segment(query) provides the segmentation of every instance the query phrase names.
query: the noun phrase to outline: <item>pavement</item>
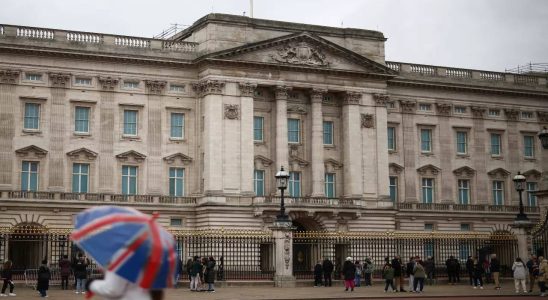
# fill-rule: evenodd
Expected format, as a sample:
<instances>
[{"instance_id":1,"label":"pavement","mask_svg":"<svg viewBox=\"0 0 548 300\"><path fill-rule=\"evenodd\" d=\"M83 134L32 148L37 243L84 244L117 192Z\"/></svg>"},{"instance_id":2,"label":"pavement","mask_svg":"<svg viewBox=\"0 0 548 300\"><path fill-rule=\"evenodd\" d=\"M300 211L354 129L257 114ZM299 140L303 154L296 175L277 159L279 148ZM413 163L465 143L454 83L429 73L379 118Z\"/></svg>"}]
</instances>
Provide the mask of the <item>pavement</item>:
<instances>
[{"instance_id":1,"label":"pavement","mask_svg":"<svg viewBox=\"0 0 548 300\"><path fill-rule=\"evenodd\" d=\"M215 293L205 292L192 292L181 287L176 289L167 290L165 300L215 300L219 299L228 300L278 300L311 299L330 300L353 299L351 300L381 298L385 299L408 298L428 298L432 300L451 298L451 300L456 300L464 298L472 299L490 298L497 297L497 300L508 300L521 298L526 295L535 297L528 297L528 299L538 298L539 292L538 288L531 294L515 294L513 282L509 281L502 284L502 289L496 291L492 285L487 285L482 289L474 289L466 284L455 285L441 284L425 286L424 290L421 294L405 292L391 293L385 293L380 282L372 287L357 287L354 292L345 292L343 286L338 284L331 287L312 287L278 288L266 286L250 286L218 287ZM61 290L57 287L53 287L48 291L49 299L67 300L72 299L84 299L84 295L79 295L70 290ZM38 293L32 289L17 285L15 292L18 299L28 299L39 298ZM101 299L97 297L92 299Z\"/></svg>"}]
</instances>

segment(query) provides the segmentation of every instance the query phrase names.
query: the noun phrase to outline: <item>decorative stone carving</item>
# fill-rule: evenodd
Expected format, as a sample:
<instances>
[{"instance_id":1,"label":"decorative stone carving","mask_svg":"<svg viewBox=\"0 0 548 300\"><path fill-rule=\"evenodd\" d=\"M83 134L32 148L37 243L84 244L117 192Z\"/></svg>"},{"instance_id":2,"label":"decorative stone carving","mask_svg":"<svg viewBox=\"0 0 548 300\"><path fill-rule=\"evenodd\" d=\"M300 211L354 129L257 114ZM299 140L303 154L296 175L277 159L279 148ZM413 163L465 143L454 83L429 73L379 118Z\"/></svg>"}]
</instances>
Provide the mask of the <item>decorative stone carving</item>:
<instances>
[{"instance_id":1,"label":"decorative stone carving","mask_svg":"<svg viewBox=\"0 0 548 300\"><path fill-rule=\"evenodd\" d=\"M361 114L361 127L364 128L374 128L374 115L372 114Z\"/></svg>"},{"instance_id":2,"label":"decorative stone carving","mask_svg":"<svg viewBox=\"0 0 548 300\"><path fill-rule=\"evenodd\" d=\"M325 94L327 93L327 89L313 88L310 95L311 99L311 102L322 102Z\"/></svg>"},{"instance_id":3,"label":"decorative stone carving","mask_svg":"<svg viewBox=\"0 0 548 300\"><path fill-rule=\"evenodd\" d=\"M389 101L390 100L389 95L385 94L373 94L373 96L377 106L386 106L386 105Z\"/></svg>"},{"instance_id":4,"label":"decorative stone carving","mask_svg":"<svg viewBox=\"0 0 548 300\"><path fill-rule=\"evenodd\" d=\"M166 81L146 80L145 79L145 84L148 89L149 93L154 94L159 94L163 93L164 90L167 83Z\"/></svg>"},{"instance_id":5,"label":"decorative stone carving","mask_svg":"<svg viewBox=\"0 0 548 300\"><path fill-rule=\"evenodd\" d=\"M390 163L389 166L389 174L395 175L399 175L404 169L404 167L398 164L394 163Z\"/></svg>"},{"instance_id":6,"label":"decorative stone carving","mask_svg":"<svg viewBox=\"0 0 548 300\"><path fill-rule=\"evenodd\" d=\"M544 123L548 123L548 111L537 111L537 117L539 122Z\"/></svg>"},{"instance_id":7,"label":"decorative stone carving","mask_svg":"<svg viewBox=\"0 0 548 300\"><path fill-rule=\"evenodd\" d=\"M535 169L532 169L527 171L522 174L523 175L529 179L538 180L541 178L541 172Z\"/></svg>"},{"instance_id":8,"label":"decorative stone carving","mask_svg":"<svg viewBox=\"0 0 548 300\"><path fill-rule=\"evenodd\" d=\"M168 164L170 164L170 165L175 163L178 162L184 165L187 165L191 163L193 159L190 157L180 152L167 156L162 159Z\"/></svg>"},{"instance_id":9,"label":"decorative stone carving","mask_svg":"<svg viewBox=\"0 0 548 300\"><path fill-rule=\"evenodd\" d=\"M256 167L261 165L265 168L270 166L273 162L273 161L264 156L260 155L256 155L254 158L255 164Z\"/></svg>"},{"instance_id":10,"label":"decorative stone carving","mask_svg":"<svg viewBox=\"0 0 548 300\"><path fill-rule=\"evenodd\" d=\"M403 113L414 113L416 109L416 101L412 100L400 100L400 104Z\"/></svg>"},{"instance_id":11,"label":"decorative stone carving","mask_svg":"<svg viewBox=\"0 0 548 300\"><path fill-rule=\"evenodd\" d=\"M41 158L45 157L48 152L48 151L34 145L31 145L14 151L18 157L29 157L33 156L37 158Z\"/></svg>"},{"instance_id":12,"label":"decorative stone carving","mask_svg":"<svg viewBox=\"0 0 548 300\"><path fill-rule=\"evenodd\" d=\"M14 70L0 70L0 83L5 84L17 84L18 78L19 80L20 71Z\"/></svg>"},{"instance_id":13,"label":"decorative stone carving","mask_svg":"<svg viewBox=\"0 0 548 300\"><path fill-rule=\"evenodd\" d=\"M449 116L451 114L451 110L452 106L450 104L446 103L436 103L436 105L437 111L439 115Z\"/></svg>"},{"instance_id":14,"label":"decorative stone carving","mask_svg":"<svg viewBox=\"0 0 548 300\"><path fill-rule=\"evenodd\" d=\"M285 232L284 235L284 260L286 269L289 269L289 265L291 260L291 252L290 254L291 246L291 233L289 232Z\"/></svg>"},{"instance_id":15,"label":"decorative stone carving","mask_svg":"<svg viewBox=\"0 0 548 300\"><path fill-rule=\"evenodd\" d=\"M353 92L347 91L344 96L343 105L359 105L362 97L362 94L357 92Z\"/></svg>"},{"instance_id":16,"label":"decorative stone carving","mask_svg":"<svg viewBox=\"0 0 548 300\"><path fill-rule=\"evenodd\" d=\"M330 158L324 160L324 165L327 172L333 172L342 168L343 166L343 164L339 162L334 159Z\"/></svg>"},{"instance_id":17,"label":"decorative stone carving","mask_svg":"<svg viewBox=\"0 0 548 300\"><path fill-rule=\"evenodd\" d=\"M298 146L298 144L290 144L289 147L289 155L292 157L298 157L299 144Z\"/></svg>"},{"instance_id":18,"label":"decorative stone carving","mask_svg":"<svg viewBox=\"0 0 548 300\"><path fill-rule=\"evenodd\" d=\"M438 175L441 170L441 169L431 164L427 164L429 165L426 165L417 169L417 172L422 176L433 176Z\"/></svg>"},{"instance_id":19,"label":"decorative stone carving","mask_svg":"<svg viewBox=\"0 0 548 300\"><path fill-rule=\"evenodd\" d=\"M496 179L506 179L511 173L508 171L502 168L497 168L492 170L487 173L491 178Z\"/></svg>"},{"instance_id":20,"label":"decorative stone carving","mask_svg":"<svg viewBox=\"0 0 548 300\"><path fill-rule=\"evenodd\" d=\"M192 85L195 92L201 97L203 97L210 94L222 94L225 86L225 84L223 81L213 80L206 80Z\"/></svg>"},{"instance_id":21,"label":"decorative stone carving","mask_svg":"<svg viewBox=\"0 0 548 300\"><path fill-rule=\"evenodd\" d=\"M70 82L71 76L70 74L66 73L49 73L50 82L53 87L57 87L62 88L66 87L69 82Z\"/></svg>"},{"instance_id":22,"label":"decorative stone carving","mask_svg":"<svg viewBox=\"0 0 548 300\"><path fill-rule=\"evenodd\" d=\"M486 109L485 107L477 106L472 106L470 107L473 117L476 118L483 118L485 114Z\"/></svg>"},{"instance_id":23,"label":"decorative stone carving","mask_svg":"<svg viewBox=\"0 0 548 300\"><path fill-rule=\"evenodd\" d=\"M86 158L85 159L92 161L90 160L95 160L98 154L99 153L97 153L86 148L80 148L66 153L68 157L69 157L74 160Z\"/></svg>"},{"instance_id":24,"label":"decorative stone carving","mask_svg":"<svg viewBox=\"0 0 548 300\"><path fill-rule=\"evenodd\" d=\"M504 109L507 120L512 121L518 121L519 117L519 110L515 109Z\"/></svg>"},{"instance_id":25,"label":"decorative stone carving","mask_svg":"<svg viewBox=\"0 0 548 300\"><path fill-rule=\"evenodd\" d=\"M276 86L275 89L275 97L276 99L285 100L288 98L289 91L291 90L291 87L283 86Z\"/></svg>"},{"instance_id":26,"label":"decorative stone carving","mask_svg":"<svg viewBox=\"0 0 548 300\"><path fill-rule=\"evenodd\" d=\"M457 169L453 170L454 175L460 178L470 178L474 176L475 174L475 170L467 166L464 166Z\"/></svg>"},{"instance_id":27,"label":"decorative stone carving","mask_svg":"<svg viewBox=\"0 0 548 300\"><path fill-rule=\"evenodd\" d=\"M240 114L239 109L240 108L239 105L235 104L225 104L224 107L224 118L227 119L233 119L231 120L239 119Z\"/></svg>"},{"instance_id":28,"label":"decorative stone carving","mask_svg":"<svg viewBox=\"0 0 548 300\"><path fill-rule=\"evenodd\" d=\"M256 87L257 89L257 84L246 82L248 83L240 83L238 84L240 91L242 97L253 97L255 93Z\"/></svg>"},{"instance_id":29,"label":"decorative stone carving","mask_svg":"<svg viewBox=\"0 0 548 300\"><path fill-rule=\"evenodd\" d=\"M131 161L139 163L145 160L146 156L147 155L145 155L133 150L129 150L129 151L124 152L115 156L118 159L123 162L131 162Z\"/></svg>"},{"instance_id":30,"label":"decorative stone carving","mask_svg":"<svg viewBox=\"0 0 548 300\"><path fill-rule=\"evenodd\" d=\"M296 156L291 155L289 159L289 163L292 165L296 165L295 164L302 167L307 167L305 166L309 165L309 162L303 159Z\"/></svg>"},{"instance_id":31,"label":"decorative stone carving","mask_svg":"<svg viewBox=\"0 0 548 300\"><path fill-rule=\"evenodd\" d=\"M114 90L114 88L118 85L119 79L110 77L98 77L98 82L99 82L102 89L105 90Z\"/></svg>"},{"instance_id":32,"label":"decorative stone carving","mask_svg":"<svg viewBox=\"0 0 548 300\"><path fill-rule=\"evenodd\" d=\"M301 42L295 43L289 43L279 48L276 53L270 55L273 60L279 62L293 64L297 65L320 66L327 66L330 64L327 60L325 55L320 49L305 42Z\"/></svg>"},{"instance_id":33,"label":"decorative stone carving","mask_svg":"<svg viewBox=\"0 0 548 300\"><path fill-rule=\"evenodd\" d=\"M299 104L291 104L287 106L287 111L290 112L301 114L306 114L307 112L305 105Z\"/></svg>"}]
</instances>

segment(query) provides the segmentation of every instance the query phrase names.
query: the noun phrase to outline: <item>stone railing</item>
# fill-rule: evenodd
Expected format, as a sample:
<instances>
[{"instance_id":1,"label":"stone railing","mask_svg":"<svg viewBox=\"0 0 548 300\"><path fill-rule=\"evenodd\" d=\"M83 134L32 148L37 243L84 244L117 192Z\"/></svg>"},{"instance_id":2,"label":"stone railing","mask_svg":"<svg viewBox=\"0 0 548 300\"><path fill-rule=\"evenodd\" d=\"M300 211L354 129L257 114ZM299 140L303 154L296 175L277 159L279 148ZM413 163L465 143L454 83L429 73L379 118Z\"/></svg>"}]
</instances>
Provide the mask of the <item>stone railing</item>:
<instances>
[{"instance_id":1,"label":"stone railing","mask_svg":"<svg viewBox=\"0 0 548 300\"><path fill-rule=\"evenodd\" d=\"M71 31L43 28L6 25L0 25L0 38L14 37L20 39L26 39L38 41L43 40L58 42L66 42L82 44L97 45L103 45L119 47L149 49L155 49L168 51L185 52L195 52L197 48L198 43L149 38L115 35L87 32Z\"/></svg>"},{"instance_id":2,"label":"stone railing","mask_svg":"<svg viewBox=\"0 0 548 300\"><path fill-rule=\"evenodd\" d=\"M337 198L315 197L284 197L284 204L288 206L318 206L335 207L356 206L360 206L364 205L363 200L357 199L341 199ZM279 205L281 201L281 197L275 196L268 196L264 197L253 197L253 205L264 205L274 204Z\"/></svg>"},{"instance_id":3,"label":"stone railing","mask_svg":"<svg viewBox=\"0 0 548 300\"><path fill-rule=\"evenodd\" d=\"M486 212L502 212L515 213L519 212L519 206L498 205L476 204L469 204L471 205L463 204L437 203L398 203L396 207L400 210L409 210L413 211L417 210L422 211L453 211ZM525 206L523 210L527 213L540 213L540 208L535 206Z\"/></svg>"},{"instance_id":4,"label":"stone railing","mask_svg":"<svg viewBox=\"0 0 548 300\"><path fill-rule=\"evenodd\" d=\"M403 75L407 74L432 77L447 78L462 78L487 82L505 82L513 84L536 86L540 85L543 86L548 86L548 76L530 75L485 71L468 69L454 68L440 66L424 65L386 61L386 66L391 69Z\"/></svg>"},{"instance_id":5,"label":"stone railing","mask_svg":"<svg viewBox=\"0 0 548 300\"><path fill-rule=\"evenodd\" d=\"M175 197L167 196L145 195L132 195L114 194L92 193L45 192L11 191L0 191L0 200L14 200L25 199L48 200L71 201L111 202L120 203L127 203L150 204L159 205L163 204L192 205L197 205L197 197Z\"/></svg>"}]
</instances>

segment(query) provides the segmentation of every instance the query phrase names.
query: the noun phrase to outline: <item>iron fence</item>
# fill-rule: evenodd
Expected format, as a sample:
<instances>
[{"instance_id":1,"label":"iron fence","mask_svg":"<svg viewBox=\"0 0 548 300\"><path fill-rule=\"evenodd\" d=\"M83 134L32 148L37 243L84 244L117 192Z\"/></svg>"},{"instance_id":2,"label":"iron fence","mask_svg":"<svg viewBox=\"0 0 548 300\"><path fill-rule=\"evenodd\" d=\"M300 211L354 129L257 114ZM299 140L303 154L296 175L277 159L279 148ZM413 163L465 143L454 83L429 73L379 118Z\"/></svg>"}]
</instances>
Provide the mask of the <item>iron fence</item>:
<instances>
[{"instance_id":1,"label":"iron fence","mask_svg":"<svg viewBox=\"0 0 548 300\"><path fill-rule=\"evenodd\" d=\"M548 210L546 210L543 218L539 222L533 229L531 233L532 237L532 241L533 251L537 256L542 256L546 257L548 253Z\"/></svg>"}]
</instances>

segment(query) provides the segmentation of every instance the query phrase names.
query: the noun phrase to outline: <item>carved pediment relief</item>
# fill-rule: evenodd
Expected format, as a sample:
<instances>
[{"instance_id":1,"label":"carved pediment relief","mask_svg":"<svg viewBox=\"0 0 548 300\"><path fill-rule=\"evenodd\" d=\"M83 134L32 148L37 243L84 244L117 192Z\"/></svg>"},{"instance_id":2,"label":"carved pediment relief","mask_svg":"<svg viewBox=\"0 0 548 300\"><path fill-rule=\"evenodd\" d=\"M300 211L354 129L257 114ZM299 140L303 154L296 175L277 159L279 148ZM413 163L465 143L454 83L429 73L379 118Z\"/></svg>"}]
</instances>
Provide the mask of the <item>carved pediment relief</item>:
<instances>
[{"instance_id":1,"label":"carved pediment relief","mask_svg":"<svg viewBox=\"0 0 548 300\"><path fill-rule=\"evenodd\" d=\"M309 162L303 159L296 156L290 156L289 160L289 164L294 166L295 167L297 165L301 167L305 167L305 166L309 165Z\"/></svg>"},{"instance_id":2,"label":"carved pediment relief","mask_svg":"<svg viewBox=\"0 0 548 300\"><path fill-rule=\"evenodd\" d=\"M491 178L498 179L504 179L508 177L509 174L510 176L510 172L502 168L497 168L492 170L487 173Z\"/></svg>"},{"instance_id":3,"label":"carved pediment relief","mask_svg":"<svg viewBox=\"0 0 548 300\"><path fill-rule=\"evenodd\" d=\"M441 170L441 169L431 164L428 164L417 169L417 172L422 176L433 176L438 175Z\"/></svg>"},{"instance_id":4,"label":"carved pediment relief","mask_svg":"<svg viewBox=\"0 0 548 300\"><path fill-rule=\"evenodd\" d=\"M173 164L176 163L180 164L187 165L191 163L193 159L190 157L180 152L164 157L163 160L165 161L169 164Z\"/></svg>"},{"instance_id":5,"label":"carved pediment relief","mask_svg":"<svg viewBox=\"0 0 548 300\"><path fill-rule=\"evenodd\" d=\"M535 169L532 169L527 171L521 174L528 178L526 179L539 180L541 177L541 172Z\"/></svg>"},{"instance_id":6,"label":"carved pediment relief","mask_svg":"<svg viewBox=\"0 0 548 300\"><path fill-rule=\"evenodd\" d=\"M343 167L343 164L334 159L330 158L324 160L324 163L326 171L330 173L340 169Z\"/></svg>"},{"instance_id":7,"label":"carved pediment relief","mask_svg":"<svg viewBox=\"0 0 548 300\"><path fill-rule=\"evenodd\" d=\"M287 107L287 111L290 113L306 114L307 112L305 105L299 104L289 104Z\"/></svg>"},{"instance_id":8,"label":"carved pediment relief","mask_svg":"<svg viewBox=\"0 0 548 300\"><path fill-rule=\"evenodd\" d=\"M404 167L398 164L394 163L390 163L389 166L389 174L397 175L401 173L404 169Z\"/></svg>"},{"instance_id":9,"label":"carved pediment relief","mask_svg":"<svg viewBox=\"0 0 548 300\"><path fill-rule=\"evenodd\" d=\"M133 150L130 150L117 155L116 154L116 158L123 162L135 162L139 163L145 160L146 156L147 155L145 155Z\"/></svg>"},{"instance_id":10,"label":"carved pediment relief","mask_svg":"<svg viewBox=\"0 0 548 300\"><path fill-rule=\"evenodd\" d=\"M69 152L67 152L67 156L74 160L83 160L85 159L90 160L95 160L98 154L97 153L86 148L80 148Z\"/></svg>"},{"instance_id":11,"label":"carved pediment relief","mask_svg":"<svg viewBox=\"0 0 548 300\"><path fill-rule=\"evenodd\" d=\"M464 166L457 169L453 170L453 173L458 177L465 178L469 178L474 176L475 174L475 170L467 166Z\"/></svg>"},{"instance_id":12,"label":"carved pediment relief","mask_svg":"<svg viewBox=\"0 0 548 300\"><path fill-rule=\"evenodd\" d=\"M273 162L273 161L264 156L260 155L256 155L254 158L255 165L256 167L261 166L265 168L270 166Z\"/></svg>"},{"instance_id":13,"label":"carved pediment relief","mask_svg":"<svg viewBox=\"0 0 548 300\"><path fill-rule=\"evenodd\" d=\"M18 157L33 158L41 158L45 157L48 152L48 151L34 145L31 145L26 147L15 150L15 152Z\"/></svg>"}]
</instances>

